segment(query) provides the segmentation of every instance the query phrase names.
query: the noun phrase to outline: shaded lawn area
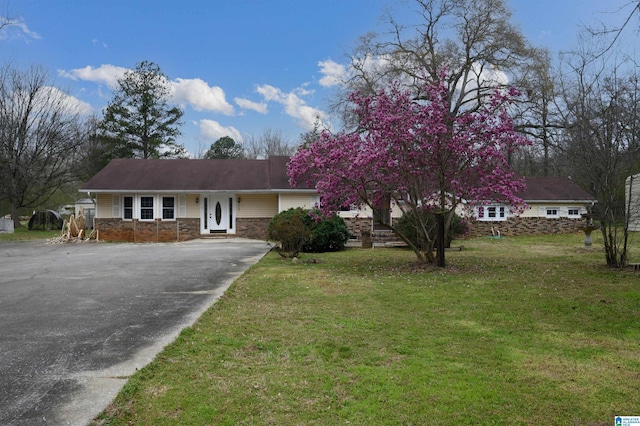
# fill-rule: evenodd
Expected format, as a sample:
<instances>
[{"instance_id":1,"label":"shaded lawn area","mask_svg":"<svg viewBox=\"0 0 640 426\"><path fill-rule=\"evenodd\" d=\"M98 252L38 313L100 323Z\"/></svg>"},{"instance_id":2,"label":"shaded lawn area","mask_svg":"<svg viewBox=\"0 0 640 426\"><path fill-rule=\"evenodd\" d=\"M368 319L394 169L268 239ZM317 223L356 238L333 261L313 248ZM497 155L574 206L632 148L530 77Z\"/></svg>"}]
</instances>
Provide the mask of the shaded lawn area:
<instances>
[{"instance_id":1,"label":"shaded lawn area","mask_svg":"<svg viewBox=\"0 0 640 426\"><path fill-rule=\"evenodd\" d=\"M133 376L113 404L95 424L196 425L268 425L552 424L611 425L615 415L640 415L640 273L606 269L599 235L595 237L593 250L584 249L581 235L494 239L482 238L464 241L464 251L447 253L447 269L423 268L414 263L415 256L408 249L352 249L340 253L304 255L297 265L271 253L234 283L228 292L192 328L188 328L148 366Z\"/></svg>"},{"instance_id":2,"label":"shaded lawn area","mask_svg":"<svg viewBox=\"0 0 640 426\"><path fill-rule=\"evenodd\" d=\"M21 228L16 228L13 233L0 232L0 243L4 242L15 241L33 240L54 238L61 235L62 230L28 230L26 221Z\"/></svg>"}]
</instances>

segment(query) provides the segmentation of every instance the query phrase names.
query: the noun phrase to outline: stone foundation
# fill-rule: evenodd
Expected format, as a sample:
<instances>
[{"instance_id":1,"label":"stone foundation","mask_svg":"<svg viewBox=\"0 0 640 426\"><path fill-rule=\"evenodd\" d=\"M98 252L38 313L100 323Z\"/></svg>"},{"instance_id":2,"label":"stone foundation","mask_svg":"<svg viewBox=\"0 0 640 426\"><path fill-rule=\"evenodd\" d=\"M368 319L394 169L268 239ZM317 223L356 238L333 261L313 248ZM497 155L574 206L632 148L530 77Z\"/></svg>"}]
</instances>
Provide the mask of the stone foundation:
<instances>
[{"instance_id":1,"label":"stone foundation","mask_svg":"<svg viewBox=\"0 0 640 426\"><path fill-rule=\"evenodd\" d=\"M513 217L503 221L470 221L470 230L466 237L488 236L492 236L492 227L495 234L499 232L501 236L543 235L554 234L561 234L579 232L581 227L584 226L584 220L580 219L560 218ZM363 231L371 233L371 239L372 243L377 243L397 242L401 241L392 233L384 230L371 232L372 228L372 219L364 218L345 218L345 222L349 229L352 241L362 241Z\"/></svg>"},{"instance_id":2,"label":"stone foundation","mask_svg":"<svg viewBox=\"0 0 640 426\"><path fill-rule=\"evenodd\" d=\"M140 242L167 242L184 241L200 237L200 220L191 218L180 218L174 221L163 221L159 219L152 221L140 221L136 219L129 221L123 221L122 219L98 218L94 218L94 225L100 240L111 241Z\"/></svg>"},{"instance_id":3,"label":"stone foundation","mask_svg":"<svg viewBox=\"0 0 640 426\"><path fill-rule=\"evenodd\" d=\"M129 221L124 221L120 219L95 218L95 226L100 240L134 242L165 242L184 241L201 237L200 230L200 218L180 218L174 221L163 221L159 219L152 221L140 221L136 219ZM494 234L504 236L537 235L570 233L579 232L585 221L580 219L558 218L513 217L503 221L488 222L482 221L472 221L467 237L492 236L492 226ZM352 241L363 241L363 233L370 233L370 242L376 244L400 241L390 230L378 230L372 231L372 218L346 218L345 222L348 226ZM237 218L236 223L237 230L234 236L253 239L267 240L267 228L271 218Z\"/></svg>"},{"instance_id":4,"label":"stone foundation","mask_svg":"<svg viewBox=\"0 0 640 426\"><path fill-rule=\"evenodd\" d=\"M472 221L468 237L485 236L492 236L492 226L496 236L498 233L502 236L542 235L580 232L580 228L584 225L584 220L580 219L560 218L515 217L511 217L504 221Z\"/></svg>"}]
</instances>

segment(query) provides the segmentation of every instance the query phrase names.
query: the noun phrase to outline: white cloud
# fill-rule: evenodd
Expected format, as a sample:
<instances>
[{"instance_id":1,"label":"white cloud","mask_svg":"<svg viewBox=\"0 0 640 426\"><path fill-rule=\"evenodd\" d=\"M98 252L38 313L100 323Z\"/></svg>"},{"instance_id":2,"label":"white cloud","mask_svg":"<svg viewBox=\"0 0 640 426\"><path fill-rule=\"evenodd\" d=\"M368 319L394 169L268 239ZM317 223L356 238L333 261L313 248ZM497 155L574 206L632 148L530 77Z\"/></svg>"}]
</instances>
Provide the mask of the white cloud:
<instances>
[{"instance_id":1,"label":"white cloud","mask_svg":"<svg viewBox=\"0 0 640 426\"><path fill-rule=\"evenodd\" d=\"M281 103L284 96L282 91L270 85L262 85L257 87L257 92L263 96L266 101L275 101Z\"/></svg>"},{"instance_id":2,"label":"white cloud","mask_svg":"<svg viewBox=\"0 0 640 426\"><path fill-rule=\"evenodd\" d=\"M89 104L73 96L64 93L64 103L68 105L68 107L71 111L75 111L81 115L89 115L93 113L93 107Z\"/></svg>"},{"instance_id":3,"label":"white cloud","mask_svg":"<svg viewBox=\"0 0 640 426\"><path fill-rule=\"evenodd\" d=\"M38 104L43 105L60 105L66 114L72 114L89 115L93 113L93 107L87 103L76 98L53 86L44 86L42 91L38 91L39 100Z\"/></svg>"},{"instance_id":4,"label":"white cloud","mask_svg":"<svg viewBox=\"0 0 640 426\"><path fill-rule=\"evenodd\" d=\"M312 130L317 120L324 121L327 119L327 115L321 110L308 106L300 96L313 93L303 88L298 88L291 92L286 93L275 87L268 85L262 85L257 87L257 92L263 96L266 101L271 101L276 102L284 106L286 114L296 119L299 126L305 130Z\"/></svg>"},{"instance_id":5,"label":"white cloud","mask_svg":"<svg viewBox=\"0 0 640 426\"><path fill-rule=\"evenodd\" d=\"M99 83L104 83L113 88L117 86L117 81L122 78L127 69L123 67L119 67L107 64L104 64L97 68L89 66L83 68L73 69L69 71L62 70L58 70L58 75L75 80L82 80L91 81Z\"/></svg>"},{"instance_id":6,"label":"white cloud","mask_svg":"<svg viewBox=\"0 0 640 426\"><path fill-rule=\"evenodd\" d=\"M203 119L199 121L200 129L200 135L206 139L215 141L224 136L228 136L232 138L237 142L242 142L243 138L239 131L235 128L233 126L225 127L216 121L207 119Z\"/></svg>"},{"instance_id":7,"label":"white cloud","mask_svg":"<svg viewBox=\"0 0 640 426\"><path fill-rule=\"evenodd\" d=\"M101 45L103 48L108 49L108 44L104 42L100 42L99 40L94 38L93 40L92 38L92 44L96 46L99 45Z\"/></svg>"},{"instance_id":8,"label":"white cloud","mask_svg":"<svg viewBox=\"0 0 640 426\"><path fill-rule=\"evenodd\" d=\"M5 24L5 27L0 32L0 40L8 38L12 33L12 28L18 28L18 33L15 37L21 37L26 36L26 38L35 39L41 39L41 37L38 33L33 31L29 29L24 19L20 17L13 19L9 19L3 16L0 16L0 24Z\"/></svg>"},{"instance_id":9,"label":"white cloud","mask_svg":"<svg viewBox=\"0 0 640 426\"><path fill-rule=\"evenodd\" d=\"M267 114L268 110L267 104L263 102L259 103L251 101L247 99L239 98L235 97L234 101L240 108L252 110L257 112L261 114Z\"/></svg>"},{"instance_id":10,"label":"white cloud","mask_svg":"<svg viewBox=\"0 0 640 426\"><path fill-rule=\"evenodd\" d=\"M234 107L226 101L224 92L222 88L215 86L210 86L204 81L200 79L183 79L179 78L172 82L174 100L180 103L184 102L190 104L195 110L200 111L204 110L218 112L228 115L234 115Z\"/></svg>"},{"instance_id":11,"label":"white cloud","mask_svg":"<svg viewBox=\"0 0 640 426\"><path fill-rule=\"evenodd\" d=\"M320 69L320 73L324 75L319 81L320 85L324 87L329 87L338 85L342 84L345 78L346 74L346 67L334 61L329 59L329 60L317 62Z\"/></svg>"},{"instance_id":12,"label":"white cloud","mask_svg":"<svg viewBox=\"0 0 640 426\"><path fill-rule=\"evenodd\" d=\"M464 89L465 93L465 101L475 98L477 89L479 85L484 88L497 87L509 84L509 79L507 74L491 65L487 65L483 66L478 63L473 63L471 71L466 81L461 79L457 82L456 89L458 93Z\"/></svg>"}]
</instances>

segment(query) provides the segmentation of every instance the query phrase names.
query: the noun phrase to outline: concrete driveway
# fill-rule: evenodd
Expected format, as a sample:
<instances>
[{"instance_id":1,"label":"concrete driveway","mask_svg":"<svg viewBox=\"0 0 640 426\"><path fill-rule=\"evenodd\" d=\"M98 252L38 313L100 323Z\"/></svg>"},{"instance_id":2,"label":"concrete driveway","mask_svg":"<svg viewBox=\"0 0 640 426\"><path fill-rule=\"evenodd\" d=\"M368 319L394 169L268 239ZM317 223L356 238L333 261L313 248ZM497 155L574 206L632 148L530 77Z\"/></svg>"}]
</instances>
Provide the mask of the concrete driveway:
<instances>
[{"instance_id":1,"label":"concrete driveway","mask_svg":"<svg viewBox=\"0 0 640 426\"><path fill-rule=\"evenodd\" d=\"M113 244L109 243L47 244L43 241L0 244L0 425L85 425L110 403L132 373L149 363L162 348L175 339L180 330L191 324L218 299L236 277L261 258L270 249L266 242L236 239L222 240L213 239L165 244Z\"/></svg>"}]
</instances>

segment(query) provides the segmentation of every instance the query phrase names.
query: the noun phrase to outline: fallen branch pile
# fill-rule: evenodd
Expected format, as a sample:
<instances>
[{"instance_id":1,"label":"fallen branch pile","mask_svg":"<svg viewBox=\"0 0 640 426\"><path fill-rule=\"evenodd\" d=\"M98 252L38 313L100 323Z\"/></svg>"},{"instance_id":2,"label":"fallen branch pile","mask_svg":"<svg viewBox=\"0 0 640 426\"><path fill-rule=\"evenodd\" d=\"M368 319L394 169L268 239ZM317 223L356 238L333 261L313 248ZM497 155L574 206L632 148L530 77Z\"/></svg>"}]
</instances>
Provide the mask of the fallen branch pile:
<instances>
[{"instance_id":1,"label":"fallen branch pile","mask_svg":"<svg viewBox=\"0 0 640 426\"><path fill-rule=\"evenodd\" d=\"M97 241L96 232L94 228L88 236L84 237L85 229L85 219L81 210L78 214L77 218L73 215L70 216L69 220L65 220L60 237L55 237L48 240L49 243L72 243L93 241Z\"/></svg>"}]
</instances>

